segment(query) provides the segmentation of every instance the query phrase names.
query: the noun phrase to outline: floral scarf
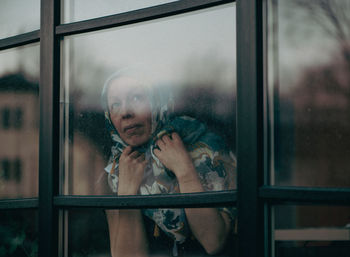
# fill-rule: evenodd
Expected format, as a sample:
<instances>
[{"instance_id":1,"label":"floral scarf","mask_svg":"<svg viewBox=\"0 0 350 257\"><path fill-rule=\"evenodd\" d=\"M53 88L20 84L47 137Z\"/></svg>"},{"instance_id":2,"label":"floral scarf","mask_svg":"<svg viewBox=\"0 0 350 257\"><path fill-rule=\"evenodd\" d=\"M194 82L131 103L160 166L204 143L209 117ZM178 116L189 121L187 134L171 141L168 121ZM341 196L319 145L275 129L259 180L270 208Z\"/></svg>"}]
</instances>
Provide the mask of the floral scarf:
<instances>
[{"instance_id":1,"label":"floral scarf","mask_svg":"<svg viewBox=\"0 0 350 257\"><path fill-rule=\"evenodd\" d=\"M135 150L143 152L148 163L145 169L143 180L139 189L139 193L143 195L179 193L179 187L175 175L163 165L153 153L153 149L157 148L155 142L165 134L169 135L173 132L177 132L183 141L192 158L202 184L206 191L218 191L232 189L235 187L235 170L236 164L234 156L225 146L221 138L217 135L208 131L205 125L197 120L186 116L171 116L172 102L169 97L162 103L162 96L160 96L159 91L150 90L149 97L151 101L152 119L152 137L149 142ZM190 232L184 209L145 209L142 213L151 219L170 237L178 243L183 243L190 234ZM111 122L109 112L106 103L108 87L110 82L122 75L118 73L107 80L102 93L102 100L105 111L106 124L114 143L111 149L111 156L105 170L108 174L108 183L113 192L118 193L118 173L119 159L126 145L121 138ZM232 219L234 217L233 211L226 208L219 209L228 213Z\"/></svg>"}]
</instances>

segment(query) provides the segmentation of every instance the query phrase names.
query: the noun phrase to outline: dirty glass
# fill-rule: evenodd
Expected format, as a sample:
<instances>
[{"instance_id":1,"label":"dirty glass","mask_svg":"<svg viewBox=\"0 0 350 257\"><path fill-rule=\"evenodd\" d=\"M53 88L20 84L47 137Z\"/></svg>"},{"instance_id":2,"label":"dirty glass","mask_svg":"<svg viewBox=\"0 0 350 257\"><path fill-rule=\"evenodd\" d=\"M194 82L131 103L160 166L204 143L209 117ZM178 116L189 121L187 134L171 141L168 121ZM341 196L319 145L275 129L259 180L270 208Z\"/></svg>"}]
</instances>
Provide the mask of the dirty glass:
<instances>
[{"instance_id":1,"label":"dirty glass","mask_svg":"<svg viewBox=\"0 0 350 257\"><path fill-rule=\"evenodd\" d=\"M40 29L40 0L0 0L0 39L36 30Z\"/></svg>"},{"instance_id":2,"label":"dirty glass","mask_svg":"<svg viewBox=\"0 0 350 257\"><path fill-rule=\"evenodd\" d=\"M268 68L268 84L270 128L271 136L271 183L275 185L333 187L350 187L350 161L348 157L350 153L350 72L350 23L349 18L350 6L347 0L308 1L294 0L270 0L268 4L267 52Z\"/></svg>"},{"instance_id":3,"label":"dirty glass","mask_svg":"<svg viewBox=\"0 0 350 257\"><path fill-rule=\"evenodd\" d=\"M38 256L38 216L36 211L30 210L1 210L0 213L0 257L34 257Z\"/></svg>"},{"instance_id":4,"label":"dirty glass","mask_svg":"<svg viewBox=\"0 0 350 257\"><path fill-rule=\"evenodd\" d=\"M34 44L29 46L16 48L0 52L0 139L1 143L0 148L0 198L36 197L38 193L39 131L39 44Z\"/></svg>"},{"instance_id":5,"label":"dirty glass","mask_svg":"<svg viewBox=\"0 0 350 257\"><path fill-rule=\"evenodd\" d=\"M347 256L350 249L350 207L346 206L311 206L307 205L299 206L289 205L291 206L278 206L274 207L275 212L274 217L274 230L273 237L275 241L274 245L275 257L302 256L314 257L331 256Z\"/></svg>"},{"instance_id":6,"label":"dirty glass","mask_svg":"<svg viewBox=\"0 0 350 257\"><path fill-rule=\"evenodd\" d=\"M188 226L188 222L182 223L182 218L178 218L179 214L185 210L181 209L144 209L140 210L136 209L110 210L93 209L83 210L74 209L65 212L65 223L62 224L65 228L63 244L67 256L85 257L90 256L110 257L113 250L115 255L123 248L122 256L137 256L137 249L144 249L141 247L127 247L132 246L137 237L138 229L142 232L142 240L147 243L148 256L177 256L200 257L208 256L205 249L192 233ZM225 257L232 256L235 251L235 233L234 218L231 214L235 215L230 208L219 208L225 215L230 216L229 232L227 236L227 244L222 246L223 249L215 256ZM124 217L118 216L126 214L127 218L135 219L130 228ZM196 218L197 221L202 219L198 215L198 213L205 213L206 209L191 209L198 212ZM121 243L117 247L118 233L119 229L124 231L122 240L119 233L119 239ZM123 219L125 227L118 222L119 218ZM162 218L167 215L167 219L162 220ZM152 212L157 214L152 216Z\"/></svg>"},{"instance_id":7,"label":"dirty glass","mask_svg":"<svg viewBox=\"0 0 350 257\"><path fill-rule=\"evenodd\" d=\"M62 3L63 16L62 23L68 23L73 22L105 16L115 14L142 9L143 8L169 3L177 1L177 0L151 0L146 1L132 0L117 0L119 1L111 0L104 0L100 1L88 0L63 0Z\"/></svg>"},{"instance_id":8,"label":"dirty glass","mask_svg":"<svg viewBox=\"0 0 350 257\"><path fill-rule=\"evenodd\" d=\"M62 44L61 107L61 194L112 194L117 191L118 177L114 172L119 169L120 150L125 148L124 144L140 147L136 150L147 159L148 165L145 169L143 181L144 187L137 193L146 194L177 192L175 175L172 169L182 167L181 165L165 166L153 152L157 150L155 137L162 135L161 130L165 130L171 136L173 130L180 133L199 173L195 179L202 182L195 188L180 190L193 192L225 190L235 188L235 100L236 96L235 5L229 4L221 7L135 25L80 35L65 37ZM135 122L124 124L115 120L121 108L120 102L127 103L128 111L136 109L143 113L145 123ZM147 136L137 143L128 142L125 138L127 134L139 133L142 126ZM108 89L100 100L104 86ZM105 120L105 110L109 121ZM185 168L177 173L178 177ZM124 142L120 142L119 133ZM195 118L178 118L182 116ZM178 164L191 163L185 161ZM118 76L123 78L117 81Z\"/></svg>"}]
</instances>

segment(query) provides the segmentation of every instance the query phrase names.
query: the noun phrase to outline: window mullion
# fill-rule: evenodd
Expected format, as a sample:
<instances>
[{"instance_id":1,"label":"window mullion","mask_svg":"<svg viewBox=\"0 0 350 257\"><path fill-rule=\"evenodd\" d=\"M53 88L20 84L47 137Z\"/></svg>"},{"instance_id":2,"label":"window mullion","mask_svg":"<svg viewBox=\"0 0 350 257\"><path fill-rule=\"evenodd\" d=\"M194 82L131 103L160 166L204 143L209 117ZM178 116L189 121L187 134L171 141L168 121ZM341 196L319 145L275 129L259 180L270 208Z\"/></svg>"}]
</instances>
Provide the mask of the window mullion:
<instances>
[{"instance_id":1,"label":"window mullion","mask_svg":"<svg viewBox=\"0 0 350 257\"><path fill-rule=\"evenodd\" d=\"M242 257L247 256L264 256L264 203L259 197L259 187L263 185L264 161L263 140L264 136L263 123L264 110L263 105L263 99L262 30L262 1L254 0L241 0L237 2L237 154L238 184L237 207L238 205L238 256Z\"/></svg>"},{"instance_id":2,"label":"window mullion","mask_svg":"<svg viewBox=\"0 0 350 257\"><path fill-rule=\"evenodd\" d=\"M41 40L40 49L40 88L39 92L40 100L40 114L39 159L39 257L50 256L57 256L58 242L57 238L58 236L58 212L53 203L53 197L58 193L58 139L59 121L58 117L59 81L59 38L55 36L55 26L59 24L60 12L60 1L50 0L41 0L41 21L40 36Z\"/></svg>"},{"instance_id":3,"label":"window mullion","mask_svg":"<svg viewBox=\"0 0 350 257\"><path fill-rule=\"evenodd\" d=\"M38 199L36 198L24 198L20 199L6 199L0 200L0 210L7 210L12 209L10 210L19 209L34 209L38 207Z\"/></svg>"},{"instance_id":4,"label":"window mullion","mask_svg":"<svg viewBox=\"0 0 350 257\"><path fill-rule=\"evenodd\" d=\"M35 31L30 32L14 36L2 39L0 39L0 51L28 44L32 43L39 42L40 38L39 39L40 32L39 30L35 30Z\"/></svg>"},{"instance_id":5,"label":"window mullion","mask_svg":"<svg viewBox=\"0 0 350 257\"><path fill-rule=\"evenodd\" d=\"M118 197L114 196L62 196L54 197L54 205L61 208L73 208L77 207L88 208L142 208L168 208L205 207L234 206L236 202L236 191L230 190L232 191L208 192L198 193L161 195L152 195L122 196Z\"/></svg>"},{"instance_id":6,"label":"window mullion","mask_svg":"<svg viewBox=\"0 0 350 257\"><path fill-rule=\"evenodd\" d=\"M232 2L236 0L203 0L199 1L193 0L188 0L186 1L177 1L165 4L150 7L118 14L71 23L67 24L63 24L57 27L56 34L63 36L94 31L103 29L131 24L157 19L164 17L168 17L197 10L203 9Z\"/></svg>"}]
</instances>

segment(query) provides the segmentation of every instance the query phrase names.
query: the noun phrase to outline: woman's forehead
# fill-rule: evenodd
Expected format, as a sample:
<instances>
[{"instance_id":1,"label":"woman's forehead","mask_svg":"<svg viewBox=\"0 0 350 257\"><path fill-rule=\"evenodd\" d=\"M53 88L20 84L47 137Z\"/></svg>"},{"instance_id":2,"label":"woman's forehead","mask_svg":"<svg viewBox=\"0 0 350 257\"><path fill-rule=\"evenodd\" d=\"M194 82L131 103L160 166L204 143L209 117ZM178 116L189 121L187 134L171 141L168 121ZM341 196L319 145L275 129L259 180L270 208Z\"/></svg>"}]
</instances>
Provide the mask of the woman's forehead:
<instances>
[{"instance_id":1,"label":"woman's forehead","mask_svg":"<svg viewBox=\"0 0 350 257\"><path fill-rule=\"evenodd\" d=\"M146 93L147 89L146 85L139 81L131 77L122 77L114 79L110 83L110 85L108 91L108 95L109 97L116 96L124 96L135 93Z\"/></svg>"}]
</instances>

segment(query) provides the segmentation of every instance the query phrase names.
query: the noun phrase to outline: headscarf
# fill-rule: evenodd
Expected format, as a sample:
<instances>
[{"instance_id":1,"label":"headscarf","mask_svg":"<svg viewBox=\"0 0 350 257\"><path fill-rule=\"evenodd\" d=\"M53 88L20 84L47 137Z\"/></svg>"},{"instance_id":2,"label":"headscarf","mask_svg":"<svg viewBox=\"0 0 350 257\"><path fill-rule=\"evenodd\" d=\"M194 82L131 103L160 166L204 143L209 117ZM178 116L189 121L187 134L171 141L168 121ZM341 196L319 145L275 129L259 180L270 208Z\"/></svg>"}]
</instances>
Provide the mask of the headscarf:
<instances>
[{"instance_id":1,"label":"headscarf","mask_svg":"<svg viewBox=\"0 0 350 257\"><path fill-rule=\"evenodd\" d=\"M140 71L126 69L113 74L105 83L102 93L102 104L105 110L106 125L110 133L114 144L111 149L111 156L108 164L105 169L108 174L108 183L113 192L117 193L118 187L119 159L124 149L127 145L121 138L118 132L111 121L107 103L107 95L111 82L122 77L130 77L136 79L146 87L151 106L152 122L152 135L147 143L135 149L136 150L145 154L145 159L149 161L144 172L144 176L139 191L141 195L164 194L179 193L179 186L174 174L164 166L154 154L153 150L157 148L156 141L166 134L170 135L173 131L178 133L192 158L200 180L203 186L206 191L217 191L233 189L235 181L234 175L236 164L234 156L226 148L221 138L217 135L208 131L205 125L197 120L186 116L174 116L172 112L173 110L173 102L169 94L165 93L158 87L158 90L152 89L147 79L139 74ZM175 241L179 243L183 243L190 234L190 232L184 209L147 209L142 212L151 219L170 237ZM227 212L232 218L234 213L226 208L220 209Z\"/></svg>"}]
</instances>

